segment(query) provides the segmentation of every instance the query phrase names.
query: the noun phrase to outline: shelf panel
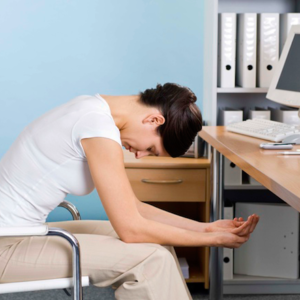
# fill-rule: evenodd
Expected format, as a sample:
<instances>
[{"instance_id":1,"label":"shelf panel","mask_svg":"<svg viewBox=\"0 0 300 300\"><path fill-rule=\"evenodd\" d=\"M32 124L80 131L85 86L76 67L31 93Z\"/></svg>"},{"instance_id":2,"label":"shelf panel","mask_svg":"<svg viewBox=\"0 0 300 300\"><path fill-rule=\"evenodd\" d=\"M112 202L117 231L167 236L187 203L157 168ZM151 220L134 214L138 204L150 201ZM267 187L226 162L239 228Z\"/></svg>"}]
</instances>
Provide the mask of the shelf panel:
<instances>
[{"instance_id":1,"label":"shelf panel","mask_svg":"<svg viewBox=\"0 0 300 300\"><path fill-rule=\"evenodd\" d=\"M268 89L269 88L248 88L236 87L234 88L217 88L217 93L267 93Z\"/></svg>"},{"instance_id":2,"label":"shelf panel","mask_svg":"<svg viewBox=\"0 0 300 300\"><path fill-rule=\"evenodd\" d=\"M242 275L234 275L232 280L224 280L223 290L224 294L248 294L246 295L253 294L300 294L300 279L291 279L277 278L261 277Z\"/></svg>"},{"instance_id":3,"label":"shelf panel","mask_svg":"<svg viewBox=\"0 0 300 300\"><path fill-rule=\"evenodd\" d=\"M228 185L223 188L226 190L264 190L267 188L263 187L265 186L259 185L243 184L241 185Z\"/></svg>"},{"instance_id":4,"label":"shelf panel","mask_svg":"<svg viewBox=\"0 0 300 300\"><path fill-rule=\"evenodd\" d=\"M199 283L203 283L205 282L205 278L203 273L201 271L199 266L190 266L189 269L189 279L186 279L186 282L193 283L197 282Z\"/></svg>"},{"instance_id":5,"label":"shelf panel","mask_svg":"<svg viewBox=\"0 0 300 300\"><path fill-rule=\"evenodd\" d=\"M278 284L288 284L286 283L295 284L300 284L300 279L290 279L284 278L270 277L254 276L233 274L233 279L225 280L224 279L224 284L232 284L230 283L238 284L236 283L243 284L249 284L258 283L263 284L261 283L266 283L271 284L269 283Z\"/></svg>"}]
</instances>

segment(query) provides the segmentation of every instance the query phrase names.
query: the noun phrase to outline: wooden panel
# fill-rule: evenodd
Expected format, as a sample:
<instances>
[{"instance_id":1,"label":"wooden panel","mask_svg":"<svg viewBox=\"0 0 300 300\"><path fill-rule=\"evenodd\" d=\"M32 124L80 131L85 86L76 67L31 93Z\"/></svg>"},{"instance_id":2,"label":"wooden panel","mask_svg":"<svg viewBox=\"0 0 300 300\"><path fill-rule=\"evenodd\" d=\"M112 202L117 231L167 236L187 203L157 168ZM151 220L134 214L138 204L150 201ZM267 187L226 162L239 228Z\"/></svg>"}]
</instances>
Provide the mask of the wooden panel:
<instances>
[{"instance_id":1,"label":"wooden panel","mask_svg":"<svg viewBox=\"0 0 300 300\"><path fill-rule=\"evenodd\" d=\"M145 202L147 203L161 209L165 211L167 211L173 214L182 216L189 219L197 221L205 222L201 217L201 215L205 213L206 207L206 203L204 202Z\"/></svg>"},{"instance_id":2,"label":"wooden panel","mask_svg":"<svg viewBox=\"0 0 300 300\"><path fill-rule=\"evenodd\" d=\"M186 282L200 282L204 283L205 282L204 269L204 265L201 265L198 258L199 251L201 251L201 247L175 247L175 250L178 258L182 257L186 258L187 262L189 266L189 279L186 279Z\"/></svg>"},{"instance_id":3,"label":"wooden panel","mask_svg":"<svg viewBox=\"0 0 300 300\"><path fill-rule=\"evenodd\" d=\"M183 168L187 169L192 168L190 169L206 168L210 166L210 159L205 158L201 158L197 159L193 158L177 157L179 158L165 157L161 157L149 156L138 159L135 158L134 154L126 150L123 150L125 168L149 168L162 169L166 168L170 169L176 169Z\"/></svg>"},{"instance_id":4,"label":"wooden panel","mask_svg":"<svg viewBox=\"0 0 300 300\"><path fill-rule=\"evenodd\" d=\"M205 184L206 176L206 169L134 169L126 168L126 171L131 184L137 198L142 201L187 202L205 202L206 190ZM167 183L165 182L180 180L183 182L180 183ZM141 181L146 179L153 183L147 183ZM161 183L154 183L159 181Z\"/></svg>"}]
</instances>

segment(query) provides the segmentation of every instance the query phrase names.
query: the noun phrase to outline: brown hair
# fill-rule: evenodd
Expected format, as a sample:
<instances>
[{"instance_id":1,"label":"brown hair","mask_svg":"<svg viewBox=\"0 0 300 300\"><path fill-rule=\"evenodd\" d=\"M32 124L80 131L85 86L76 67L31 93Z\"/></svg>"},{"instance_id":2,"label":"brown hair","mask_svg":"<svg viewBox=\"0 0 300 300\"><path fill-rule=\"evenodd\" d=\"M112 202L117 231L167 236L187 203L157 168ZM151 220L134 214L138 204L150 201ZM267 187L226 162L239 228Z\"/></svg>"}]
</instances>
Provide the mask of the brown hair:
<instances>
[{"instance_id":1,"label":"brown hair","mask_svg":"<svg viewBox=\"0 0 300 300\"><path fill-rule=\"evenodd\" d=\"M202 118L200 110L195 103L197 98L193 92L188 88L172 83L167 83L163 85L157 84L156 88L151 89L147 89L143 92L140 93L140 101L145 105L158 108L166 120L164 124L159 126L157 130L162 138L164 147L170 156L175 157L181 156L188 150L197 134L202 128Z\"/></svg>"}]
</instances>

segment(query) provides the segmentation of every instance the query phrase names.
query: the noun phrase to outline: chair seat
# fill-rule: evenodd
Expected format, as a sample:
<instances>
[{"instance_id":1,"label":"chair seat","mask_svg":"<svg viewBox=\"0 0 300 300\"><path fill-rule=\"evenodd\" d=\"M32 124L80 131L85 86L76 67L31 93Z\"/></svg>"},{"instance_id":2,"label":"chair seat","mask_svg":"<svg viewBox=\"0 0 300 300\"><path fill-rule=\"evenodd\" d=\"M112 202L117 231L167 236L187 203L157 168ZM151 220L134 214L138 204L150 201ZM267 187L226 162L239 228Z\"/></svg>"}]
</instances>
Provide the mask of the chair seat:
<instances>
[{"instance_id":1,"label":"chair seat","mask_svg":"<svg viewBox=\"0 0 300 300\"><path fill-rule=\"evenodd\" d=\"M73 279L72 277L70 278L51 279L47 280L31 281L24 282L4 283L0 283L0 294L8 293L23 292L35 291L39 290L62 289L67 288L71 288L75 285L73 283ZM89 286L89 277L87 276L82 276L82 287L87 286Z\"/></svg>"}]
</instances>

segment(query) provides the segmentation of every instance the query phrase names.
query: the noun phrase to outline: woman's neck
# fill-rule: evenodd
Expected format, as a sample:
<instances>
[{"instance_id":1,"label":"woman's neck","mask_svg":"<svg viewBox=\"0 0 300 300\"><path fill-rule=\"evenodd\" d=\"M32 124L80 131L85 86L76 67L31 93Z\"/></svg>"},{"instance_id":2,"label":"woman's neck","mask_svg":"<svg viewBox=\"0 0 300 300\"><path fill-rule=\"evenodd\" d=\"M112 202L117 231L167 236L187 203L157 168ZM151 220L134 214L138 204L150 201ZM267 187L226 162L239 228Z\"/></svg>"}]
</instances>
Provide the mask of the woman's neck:
<instances>
[{"instance_id":1,"label":"woman's neck","mask_svg":"<svg viewBox=\"0 0 300 300\"><path fill-rule=\"evenodd\" d=\"M126 128L127 124L133 116L136 116L144 112L148 108L139 102L140 96L138 95L126 95L120 96L106 95L100 95L108 104L110 108L112 116L114 120L116 125L120 131Z\"/></svg>"}]
</instances>

